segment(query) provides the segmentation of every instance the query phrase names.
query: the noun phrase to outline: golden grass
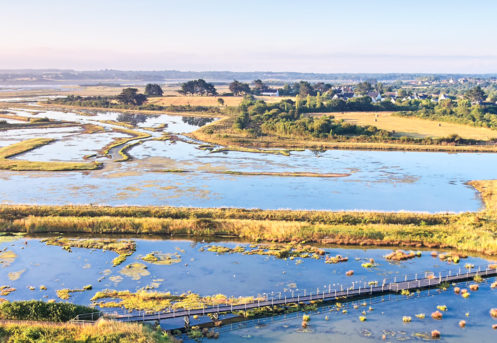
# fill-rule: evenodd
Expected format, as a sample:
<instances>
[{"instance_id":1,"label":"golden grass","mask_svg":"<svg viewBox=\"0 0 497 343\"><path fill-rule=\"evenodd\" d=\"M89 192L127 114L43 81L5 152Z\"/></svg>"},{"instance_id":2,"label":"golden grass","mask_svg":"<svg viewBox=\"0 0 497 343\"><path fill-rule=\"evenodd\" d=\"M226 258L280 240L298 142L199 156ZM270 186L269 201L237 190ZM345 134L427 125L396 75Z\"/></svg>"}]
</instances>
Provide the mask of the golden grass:
<instances>
[{"instance_id":1,"label":"golden grass","mask_svg":"<svg viewBox=\"0 0 497 343\"><path fill-rule=\"evenodd\" d=\"M235 146L252 149L256 148L291 149L302 149L325 150L340 149L363 150L387 150L410 151L454 152L497 152L497 145L428 145L408 143L392 143L358 142L323 140L316 138L292 138L273 135L268 135L255 137L244 131L236 130L232 129L233 117L226 117L215 122L208 124L193 132L185 135L195 139L212 144L227 146L231 148ZM468 126L468 128L479 130L481 128L473 128Z\"/></svg>"},{"instance_id":2,"label":"golden grass","mask_svg":"<svg viewBox=\"0 0 497 343\"><path fill-rule=\"evenodd\" d=\"M30 118L20 116L13 114L6 114L0 113L0 118L11 119L20 121L29 122Z\"/></svg>"},{"instance_id":3,"label":"golden grass","mask_svg":"<svg viewBox=\"0 0 497 343\"><path fill-rule=\"evenodd\" d=\"M220 106L217 99L222 98L224 101L224 106L228 106L233 107L239 106L243 100L244 96L187 96L178 95L174 96L152 97L148 99L148 103L157 105L166 106L188 106L186 105L195 106ZM276 97L260 96L256 96L256 99L261 99L268 103L273 103L278 102L284 99L289 99L286 97Z\"/></svg>"},{"instance_id":4,"label":"golden grass","mask_svg":"<svg viewBox=\"0 0 497 343\"><path fill-rule=\"evenodd\" d=\"M369 125L389 131L395 131L396 136L405 136L417 138L424 138L428 137L441 138L456 134L465 139L486 140L497 138L497 130L493 130L488 128L475 127L462 124L452 123L416 118L409 118L396 116L391 112L339 112L335 113L329 113L313 114L313 116L328 115L332 115L337 119L342 119L346 122L361 126L365 126Z\"/></svg>"},{"instance_id":5,"label":"golden grass","mask_svg":"<svg viewBox=\"0 0 497 343\"><path fill-rule=\"evenodd\" d=\"M13 144L2 148L0 148L0 159L4 159L12 157L34 149L41 146L48 144L55 141L54 139L38 138L34 138L36 139L31 139Z\"/></svg>"},{"instance_id":6,"label":"golden grass","mask_svg":"<svg viewBox=\"0 0 497 343\"><path fill-rule=\"evenodd\" d=\"M208 237L230 237L253 241L288 242L311 242L327 244L375 246L396 246L436 248L447 248L490 255L497 255L497 225L495 208L497 201L495 189L497 180L470 182L474 187L481 191L486 205L485 211L475 213L447 214L406 213L305 211L291 210L265 210L147 207L57 206L0 205L0 230L11 232L40 233L58 232L65 233L115 234L157 234L173 236Z\"/></svg>"},{"instance_id":7,"label":"golden grass","mask_svg":"<svg viewBox=\"0 0 497 343\"><path fill-rule=\"evenodd\" d=\"M166 336L153 331L148 327L141 324L131 323L124 323L101 319L94 324L55 323L51 322L9 321L0 321L0 340L8 342L30 342L34 341L53 342L105 342L141 343L169 342ZM34 336L39 337L34 340Z\"/></svg>"},{"instance_id":8,"label":"golden grass","mask_svg":"<svg viewBox=\"0 0 497 343\"><path fill-rule=\"evenodd\" d=\"M467 183L472 186L479 191L482 199L485 204L487 210L493 211L497 211L497 180L481 180L477 181L471 181Z\"/></svg>"},{"instance_id":9,"label":"golden grass","mask_svg":"<svg viewBox=\"0 0 497 343\"><path fill-rule=\"evenodd\" d=\"M0 148L0 169L18 171L59 171L82 170L92 170L101 168L101 163L97 162L84 163L82 162L43 162L20 160L13 160L7 159L42 146L48 144L54 141L54 139L36 138L12 144L6 147Z\"/></svg>"},{"instance_id":10,"label":"golden grass","mask_svg":"<svg viewBox=\"0 0 497 343\"><path fill-rule=\"evenodd\" d=\"M145 139L151 137L151 135L147 133L135 130L123 128L115 128L114 131L123 133L132 136L130 137L118 138L113 141L101 149L102 154L108 155L111 149L119 146L124 145L132 141ZM122 157L119 161L124 161L130 158L126 151L132 146L126 146L118 152Z\"/></svg>"},{"instance_id":11,"label":"golden grass","mask_svg":"<svg viewBox=\"0 0 497 343\"><path fill-rule=\"evenodd\" d=\"M48 206L27 206L5 205L0 207L0 230L12 232L43 233L54 232L104 234L157 234L173 236L208 237L230 237L253 241L294 242L311 242L327 244L375 246L396 246L436 248L449 248L497 256L497 222L495 218L495 212L490 210L476 213L449 214L397 213L268 210L214 209L139 207Z\"/></svg>"}]
</instances>

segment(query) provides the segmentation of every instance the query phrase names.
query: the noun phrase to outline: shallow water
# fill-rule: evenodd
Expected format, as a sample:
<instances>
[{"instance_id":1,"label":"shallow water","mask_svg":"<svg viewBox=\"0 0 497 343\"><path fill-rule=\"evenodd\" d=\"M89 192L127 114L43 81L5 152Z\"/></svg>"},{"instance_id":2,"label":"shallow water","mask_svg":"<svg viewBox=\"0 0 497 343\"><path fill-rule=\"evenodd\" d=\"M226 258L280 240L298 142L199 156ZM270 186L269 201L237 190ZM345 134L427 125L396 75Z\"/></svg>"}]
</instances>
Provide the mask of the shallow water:
<instances>
[{"instance_id":1,"label":"shallow water","mask_svg":"<svg viewBox=\"0 0 497 343\"><path fill-rule=\"evenodd\" d=\"M337 150L324 152L308 151L293 151L290 156L233 151L215 152L200 149L195 141L155 141L149 139L129 150L134 159L125 163L116 163L104 157L105 169L97 171L53 173L39 172L16 172L0 171L0 200L6 203L64 204L157 205L207 207L233 207L279 209L357 210L445 212L477 211L483 206L477 192L465 183L471 180L494 179L497 165L497 154L473 153L449 154L445 153ZM15 157L21 159L48 161L75 161L97 151L114 137L126 136L119 133L82 135L78 128L55 128L2 131L0 146L25 139L40 137L58 138L56 142ZM47 117L51 119L71 121L82 124L98 124L109 130L117 126L102 121L116 121L121 115L117 112L89 111L87 116L69 112L20 110L14 109L18 115L33 117ZM164 131L179 135L193 131L205 123L193 118L165 115L147 116L145 121L138 123L138 130L165 125ZM214 171L343 173L347 176L335 178L232 175L212 173ZM182 169L189 173L168 173L163 170ZM17 192L18 184L24 184L28 192ZM146 131L154 137L160 137L164 132Z\"/></svg>"},{"instance_id":2,"label":"shallow water","mask_svg":"<svg viewBox=\"0 0 497 343\"><path fill-rule=\"evenodd\" d=\"M189 291L205 296L221 293L230 296L266 295L270 297L288 296L313 292L359 284L366 282L399 279L408 274L431 272L437 273L449 270L456 271L467 263L486 265L487 261L476 256L461 260L460 265L453 265L430 256L429 252L423 252L421 257L402 262L389 262L384 257L391 249L342 249L331 247L324 249L332 256L339 254L349 258L348 262L336 264L325 264L323 259L307 259L283 260L268 256L233 254L220 255L206 250L208 243L185 240L160 240L127 237L136 241L138 250L121 265L113 268L112 260L117 254L107 251L73 248L71 253L57 246L48 246L37 238L24 238L11 242L0 243L0 248L15 252L18 257L8 266L0 266L0 286L9 285L18 289L4 298L11 300L38 299L57 299L55 290L65 288L75 289L90 284L94 287L91 291L73 293L69 301L89 306L90 298L99 290L110 289L135 291L155 281L159 282L158 291L171 291L174 295ZM496 334L491 329L492 320L488 313L489 309L497 306L497 291L490 289L489 282L484 282L478 292L472 292L470 298L464 299L450 291L440 293L436 290L417 295L410 299L401 296L385 297L385 302L380 302L381 298L366 300L368 306L355 309L346 304L349 314L321 309L322 314L312 313L308 332L300 332L301 314L291 314L287 320L282 317L262 320L259 324L254 321L233 325L234 331L228 326L221 329L221 341L229 342L254 341L299 341L327 342L333 333L333 341L343 341L347 339L357 342L379 339L385 330L396 331L395 337L389 337L389 341L396 341L419 332L428 332L433 329L439 329L444 336L466 341L477 332L488 338ZM142 261L140 257L155 251L180 254L182 262L171 265L156 265ZM146 265L150 274L135 280L119 272L135 261ZM449 309L442 321L435 321L428 317L441 304L447 305ZM372 257L379 266L367 269L360 266ZM217 242L212 244L233 247L240 245L248 247L247 243ZM163 323L166 328L181 325L181 319ZM458 329L457 322L464 318L469 324L465 330ZM9 281L9 273L22 271L18 280ZM360 322L358 318L363 310L367 311L367 322ZM412 316L414 322L406 324L401 322L404 315ZM418 313L426 313L426 319L420 320L413 316ZM355 270L354 277L345 276L346 270ZM364 330L369 330L373 336L364 338ZM120 276L123 281L115 282L110 278ZM46 285L47 291L41 291L39 285ZM202 317L195 322L206 321Z\"/></svg>"}]
</instances>

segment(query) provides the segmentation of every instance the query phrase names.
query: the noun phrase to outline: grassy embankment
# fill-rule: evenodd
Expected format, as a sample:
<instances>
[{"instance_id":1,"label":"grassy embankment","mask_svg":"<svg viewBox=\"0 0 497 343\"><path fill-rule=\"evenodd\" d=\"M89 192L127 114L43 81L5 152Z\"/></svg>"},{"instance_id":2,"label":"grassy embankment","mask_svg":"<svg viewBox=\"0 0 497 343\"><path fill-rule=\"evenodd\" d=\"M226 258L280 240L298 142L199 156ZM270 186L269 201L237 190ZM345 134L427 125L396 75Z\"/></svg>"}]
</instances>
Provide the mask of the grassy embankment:
<instances>
[{"instance_id":1,"label":"grassy embankment","mask_svg":"<svg viewBox=\"0 0 497 343\"><path fill-rule=\"evenodd\" d=\"M4 302L0 304L0 342L86 342L90 343L105 342L151 343L170 342L169 338L159 330L153 330L148 326L132 323L123 323L100 319L95 324L89 323L84 324L68 322L77 315L94 312L96 310L86 307L63 303L47 303L39 301L22 301L18 302Z\"/></svg>"},{"instance_id":2,"label":"grassy embankment","mask_svg":"<svg viewBox=\"0 0 497 343\"><path fill-rule=\"evenodd\" d=\"M141 144L141 140L152 137L147 133L135 130L124 128L115 128L114 131L126 134L132 137L128 137L118 138L113 141L101 149L101 153L108 156L111 149L122 146L117 153L122 157L116 162L122 162L131 159L131 157L128 153L129 149L138 144Z\"/></svg>"},{"instance_id":3,"label":"grassy embankment","mask_svg":"<svg viewBox=\"0 0 497 343\"><path fill-rule=\"evenodd\" d=\"M53 232L68 233L113 234L121 233L132 234L157 234L171 236L208 237L230 237L253 241L296 242L311 242L325 244L376 246L405 246L423 248L446 248L497 256L497 214L495 210L496 197L494 192L483 192L488 209L475 213L449 214L352 212L221 209L139 207L46 206L37 206L5 205L0 208L0 230L10 232L47 233ZM495 189L497 181L478 181L478 188Z\"/></svg>"},{"instance_id":4,"label":"grassy embankment","mask_svg":"<svg viewBox=\"0 0 497 343\"><path fill-rule=\"evenodd\" d=\"M232 129L234 117L226 117L214 122L186 135L192 138L212 144L225 146L230 150L253 148L308 149L320 150L339 149L366 150L385 150L418 151L463 152L497 152L497 145L449 145L435 144L429 145L409 143L381 142L370 142L336 141L307 137L303 138L295 137L284 137L273 134L269 134L262 136L255 136L245 131ZM486 138L490 129L482 128L478 128L456 124L451 124L455 126L460 126L468 132L471 131L471 137L476 135L482 139ZM409 121L416 118L403 118L408 120L402 123L402 129L399 127L396 132L401 132L406 133L409 128L415 127L416 123ZM431 136L432 132L430 130L426 131L422 128L415 129L416 135ZM422 121L433 122L423 119L416 119Z\"/></svg>"},{"instance_id":5,"label":"grassy embankment","mask_svg":"<svg viewBox=\"0 0 497 343\"><path fill-rule=\"evenodd\" d=\"M54 141L54 139L37 138L35 139L31 139L10 145L6 147L0 148L0 169L19 171L60 171L83 170L92 170L101 168L101 163L95 162L88 163L76 162L44 162L20 160L11 160L10 158L50 143Z\"/></svg>"}]
</instances>

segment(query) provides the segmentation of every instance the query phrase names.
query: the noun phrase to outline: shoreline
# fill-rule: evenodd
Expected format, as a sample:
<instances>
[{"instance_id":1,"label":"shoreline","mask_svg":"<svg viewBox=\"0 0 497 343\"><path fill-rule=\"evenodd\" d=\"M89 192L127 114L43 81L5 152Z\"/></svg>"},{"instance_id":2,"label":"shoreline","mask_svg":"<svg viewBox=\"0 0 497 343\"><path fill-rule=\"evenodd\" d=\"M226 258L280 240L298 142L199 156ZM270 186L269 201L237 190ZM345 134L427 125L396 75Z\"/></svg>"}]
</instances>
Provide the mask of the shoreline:
<instances>
[{"instance_id":1,"label":"shoreline","mask_svg":"<svg viewBox=\"0 0 497 343\"><path fill-rule=\"evenodd\" d=\"M204 237L216 238L226 237L257 242L297 243L301 242L321 244L332 244L340 246L370 246L450 249L481 254L489 256L497 256L497 223L494 205L497 201L494 193L485 192L481 194L487 208L478 212L451 213L379 212L272 210L221 208L151 207L125 206L118 207L85 205L40 206L32 205L0 205L0 231L7 233L17 233L40 234L48 233L67 234L90 234L96 236L104 234L137 234L195 238ZM489 189L497 188L497 180L478 181L479 187L483 185Z\"/></svg>"},{"instance_id":2,"label":"shoreline","mask_svg":"<svg viewBox=\"0 0 497 343\"><path fill-rule=\"evenodd\" d=\"M409 151L432 152L441 152L492 153L497 153L497 145L428 145L403 143L361 142L329 141L312 140L287 138L278 136L250 137L246 135L230 136L230 121L231 117L225 117L208 124L184 136L211 144L229 147L238 147L248 149L264 149L262 148L297 150L307 149L314 150L345 150L386 151Z\"/></svg>"}]
</instances>

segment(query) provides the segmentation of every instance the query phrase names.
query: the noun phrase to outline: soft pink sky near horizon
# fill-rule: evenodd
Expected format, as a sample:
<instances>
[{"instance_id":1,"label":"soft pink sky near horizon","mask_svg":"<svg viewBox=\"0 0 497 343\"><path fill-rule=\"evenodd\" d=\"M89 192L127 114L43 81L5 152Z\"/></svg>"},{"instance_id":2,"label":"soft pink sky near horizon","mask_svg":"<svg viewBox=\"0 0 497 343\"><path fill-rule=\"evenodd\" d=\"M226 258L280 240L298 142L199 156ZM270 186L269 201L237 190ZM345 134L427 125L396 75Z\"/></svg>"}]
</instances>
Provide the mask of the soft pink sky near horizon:
<instances>
[{"instance_id":1,"label":"soft pink sky near horizon","mask_svg":"<svg viewBox=\"0 0 497 343\"><path fill-rule=\"evenodd\" d=\"M315 1L273 0L232 1L220 0L203 1L145 0L140 1L122 0L69 0L16 0L0 4L0 69L17 68L102 69L155 70L198 70L336 72L407 72L448 73L497 73L497 45L492 41L497 29L497 2L489 0L464 1L460 0L410 0L400 1L387 0Z\"/></svg>"}]
</instances>

